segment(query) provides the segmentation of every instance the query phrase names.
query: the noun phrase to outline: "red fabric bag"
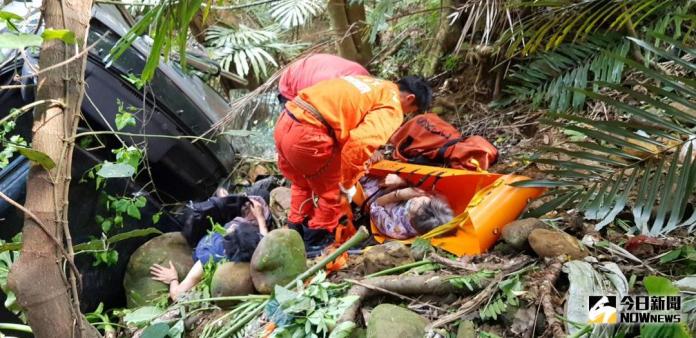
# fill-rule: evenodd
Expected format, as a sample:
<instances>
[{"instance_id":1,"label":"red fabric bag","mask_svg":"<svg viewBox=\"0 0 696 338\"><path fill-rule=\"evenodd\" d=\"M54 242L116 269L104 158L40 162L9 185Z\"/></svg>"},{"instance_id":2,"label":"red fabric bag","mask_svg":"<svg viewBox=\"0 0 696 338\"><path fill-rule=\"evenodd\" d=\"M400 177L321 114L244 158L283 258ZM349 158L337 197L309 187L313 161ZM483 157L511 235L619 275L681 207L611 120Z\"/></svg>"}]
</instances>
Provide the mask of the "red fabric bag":
<instances>
[{"instance_id":1,"label":"red fabric bag","mask_svg":"<svg viewBox=\"0 0 696 338\"><path fill-rule=\"evenodd\" d=\"M399 160L410 163L443 166L459 169L477 170L479 169L486 170L497 160L498 152L496 148L484 138L480 136L463 137L456 128L433 113L428 113L417 116L408 121L397 130L390 138L390 142L394 147L394 157Z\"/></svg>"}]
</instances>

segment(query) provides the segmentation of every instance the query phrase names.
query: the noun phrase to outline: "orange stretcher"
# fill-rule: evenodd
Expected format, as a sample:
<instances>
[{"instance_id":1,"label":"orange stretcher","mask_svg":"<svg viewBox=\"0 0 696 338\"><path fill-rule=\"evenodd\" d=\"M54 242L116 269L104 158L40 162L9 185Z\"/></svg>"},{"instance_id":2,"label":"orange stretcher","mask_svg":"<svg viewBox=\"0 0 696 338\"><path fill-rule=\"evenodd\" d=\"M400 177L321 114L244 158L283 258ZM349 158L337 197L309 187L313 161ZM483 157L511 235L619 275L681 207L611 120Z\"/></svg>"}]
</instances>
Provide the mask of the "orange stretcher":
<instances>
[{"instance_id":1,"label":"orange stretcher","mask_svg":"<svg viewBox=\"0 0 696 338\"><path fill-rule=\"evenodd\" d=\"M479 254L487 251L498 239L504 226L519 217L529 201L541 195L545 189L539 188L521 188L510 186L509 183L529 179L523 176L498 174L410 164L390 161L381 161L370 168L370 176L383 177L391 173L396 173L414 185L426 190L434 190L446 197L456 216L456 232L430 239L432 244L458 256ZM381 243L388 239L372 224L371 229L376 240ZM353 201L361 206L367 198L360 187ZM408 244L416 239L403 240Z\"/></svg>"}]
</instances>

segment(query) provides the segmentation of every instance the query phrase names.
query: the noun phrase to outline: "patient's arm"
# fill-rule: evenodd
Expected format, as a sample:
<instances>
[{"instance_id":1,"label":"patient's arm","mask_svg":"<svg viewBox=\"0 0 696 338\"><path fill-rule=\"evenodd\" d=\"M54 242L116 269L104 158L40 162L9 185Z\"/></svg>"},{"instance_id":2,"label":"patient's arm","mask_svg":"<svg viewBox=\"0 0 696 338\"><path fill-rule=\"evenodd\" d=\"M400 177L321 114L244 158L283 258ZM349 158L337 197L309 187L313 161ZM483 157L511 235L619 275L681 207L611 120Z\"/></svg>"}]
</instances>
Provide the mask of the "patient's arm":
<instances>
[{"instance_id":1,"label":"patient's arm","mask_svg":"<svg viewBox=\"0 0 696 338\"><path fill-rule=\"evenodd\" d=\"M171 299L175 300L183 293L191 289L202 280L204 272L201 261L197 261L180 284L178 278L176 270L170 260L169 262L169 268L154 264L151 268L152 279L157 280L169 285L169 294Z\"/></svg>"},{"instance_id":2,"label":"patient's arm","mask_svg":"<svg viewBox=\"0 0 696 338\"><path fill-rule=\"evenodd\" d=\"M383 206L387 204L400 202L409 200L413 198L426 195L425 191L415 188L405 188L403 189L399 189L381 196L374 202L378 205Z\"/></svg>"}]
</instances>

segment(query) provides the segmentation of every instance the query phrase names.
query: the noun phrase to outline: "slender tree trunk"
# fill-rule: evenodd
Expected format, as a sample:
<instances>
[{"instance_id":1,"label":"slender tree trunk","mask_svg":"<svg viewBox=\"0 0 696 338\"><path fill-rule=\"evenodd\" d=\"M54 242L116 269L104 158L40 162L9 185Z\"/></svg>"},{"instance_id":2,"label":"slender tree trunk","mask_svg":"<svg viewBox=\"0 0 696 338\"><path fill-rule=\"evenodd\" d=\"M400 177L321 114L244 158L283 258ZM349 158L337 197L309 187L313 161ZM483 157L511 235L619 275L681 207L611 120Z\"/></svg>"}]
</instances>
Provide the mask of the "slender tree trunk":
<instances>
[{"instance_id":1,"label":"slender tree trunk","mask_svg":"<svg viewBox=\"0 0 696 338\"><path fill-rule=\"evenodd\" d=\"M442 57L453 49L456 39L457 39L462 27L460 20L454 24L450 25L448 17L459 3L453 0L443 0L440 12L440 19L437 32L434 38L428 43L427 54L421 72L423 76L428 77L433 76L437 70Z\"/></svg>"},{"instance_id":2,"label":"slender tree trunk","mask_svg":"<svg viewBox=\"0 0 696 338\"><path fill-rule=\"evenodd\" d=\"M364 65L372 58L372 51L369 42L363 41L365 22L365 14L364 3L348 5L348 0L329 0L327 8L330 20L331 26L336 38L336 45L339 55L347 59L355 61Z\"/></svg>"},{"instance_id":3,"label":"slender tree trunk","mask_svg":"<svg viewBox=\"0 0 696 338\"><path fill-rule=\"evenodd\" d=\"M23 231L23 245L19 259L11 268L9 279L10 288L15 292L19 303L25 311L30 325L36 337L90 337L99 335L94 329L85 323L79 311L75 282L79 276L67 276L64 267L65 258L57 244L71 246L70 239L67 229L68 193L71 171L73 141L84 91L86 53L63 66L51 69L39 74L37 100L57 100L63 104L45 104L37 107L34 116L32 148L49 156L57 165L49 171L36 164L31 167L28 178L25 208L39 220L40 224L26 213ZM91 12L92 0L43 0L43 16L46 28L67 29L74 33L80 51L84 50ZM72 58L78 53L76 45L67 45L62 40L45 40L42 45L39 66L44 69ZM61 243L55 243L54 238L58 238Z\"/></svg>"},{"instance_id":4,"label":"slender tree trunk","mask_svg":"<svg viewBox=\"0 0 696 338\"><path fill-rule=\"evenodd\" d=\"M352 2L348 0L348 2L346 10L348 21L351 25L354 25L354 33L351 37L355 46L358 51L358 62L364 65L367 65L373 57L373 53L372 48L369 42L365 37L367 32L366 15L365 7L363 2Z\"/></svg>"}]
</instances>

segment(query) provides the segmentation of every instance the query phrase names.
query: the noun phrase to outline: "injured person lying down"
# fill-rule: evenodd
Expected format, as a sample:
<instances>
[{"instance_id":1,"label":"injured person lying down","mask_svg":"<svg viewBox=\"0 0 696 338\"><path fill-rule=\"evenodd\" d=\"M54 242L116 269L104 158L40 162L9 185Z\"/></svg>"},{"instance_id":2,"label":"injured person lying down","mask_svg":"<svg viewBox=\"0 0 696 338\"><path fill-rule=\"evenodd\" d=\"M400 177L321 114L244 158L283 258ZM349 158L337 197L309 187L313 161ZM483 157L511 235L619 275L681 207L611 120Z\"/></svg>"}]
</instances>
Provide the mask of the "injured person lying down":
<instances>
[{"instance_id":1,"label":"injured person lying down","mask_svg":"<svg viewBox=\"0 0 696 338\"><path fill-rule=\"evenodd\" d=\"M361 179L360 183L367 198L366 204L369 209L370 219L381 234L394 239L406 239L424 234L437 227L450 221L453 217L453 211L444 197L433 192L429 192L413 187L409 187L407 181L395 174L390 174L381 179L367 175Z\"/></svg>"}]
</instances>

